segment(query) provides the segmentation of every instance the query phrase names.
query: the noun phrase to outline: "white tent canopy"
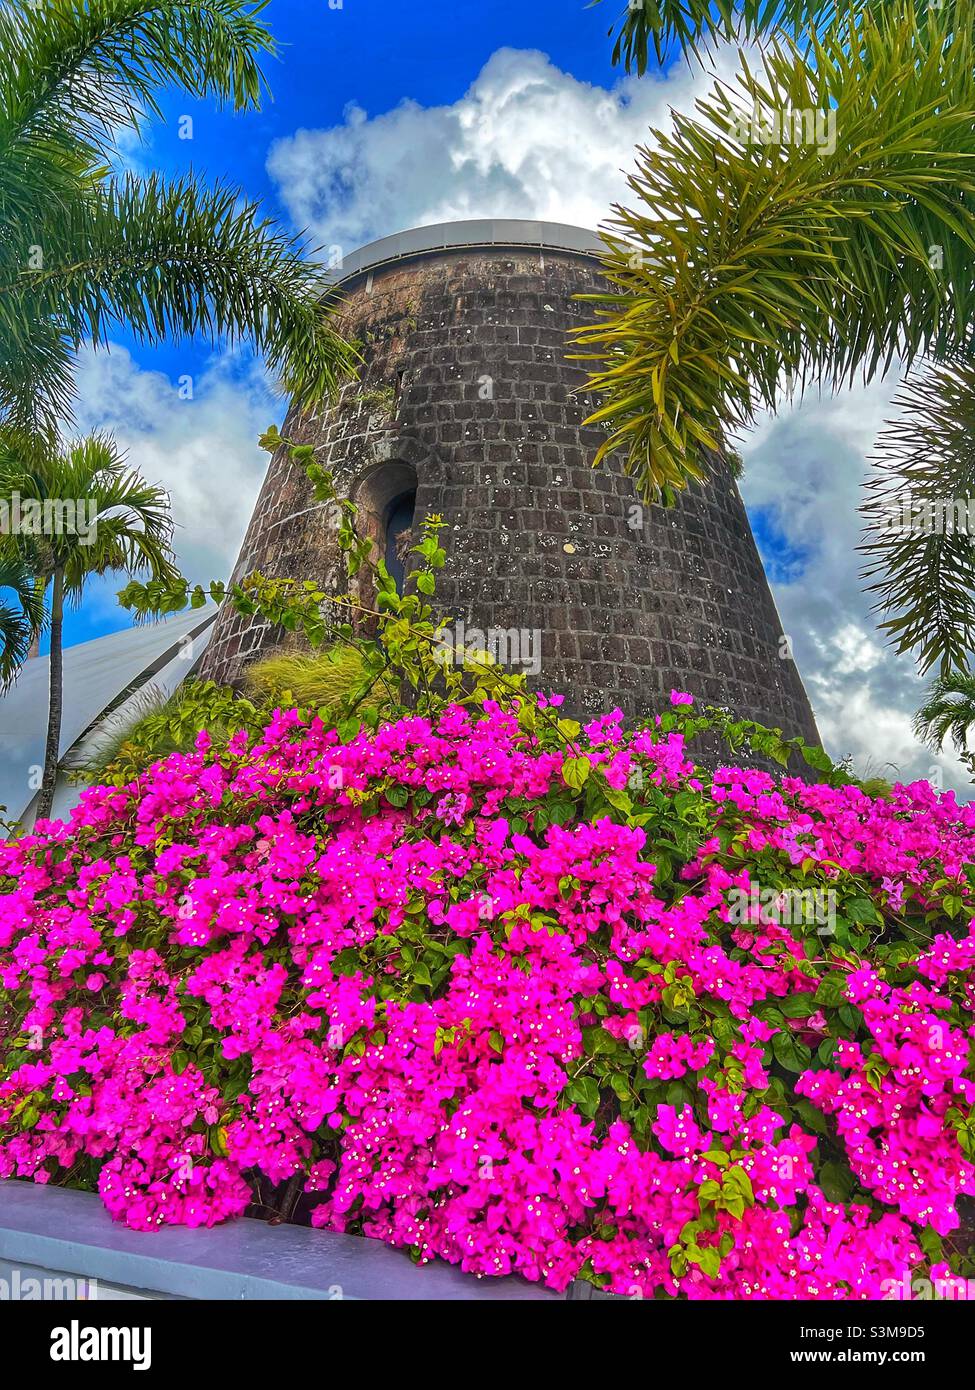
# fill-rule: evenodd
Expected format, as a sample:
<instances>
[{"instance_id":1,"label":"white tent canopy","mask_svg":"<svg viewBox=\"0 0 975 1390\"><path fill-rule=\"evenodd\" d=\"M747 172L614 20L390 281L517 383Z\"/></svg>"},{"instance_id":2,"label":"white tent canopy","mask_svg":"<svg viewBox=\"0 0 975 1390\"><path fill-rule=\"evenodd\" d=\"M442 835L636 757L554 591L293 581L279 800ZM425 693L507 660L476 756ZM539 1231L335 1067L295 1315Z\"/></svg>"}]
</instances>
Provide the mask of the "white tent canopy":
<instances>
[{"instance_id":1,"label":"white tent canopy","mask_svg":"<svg viewBox=\"0 0 975 1390\"><path fill-rule=\"evenodd\" d=\"M62 758L100 721L125 692L151 686L168 696L193 671L206 647L218 609L211 604L154 624L132 628L64 649L64 694L60 752ZM32 658L21 669L12 687L0 698L0 807L6 806L5 819L31 823L44 754L48 709L49 657ZM81 787L60 778L52 815L65 817L80 796Z\"/></svg>"}]
</instances>

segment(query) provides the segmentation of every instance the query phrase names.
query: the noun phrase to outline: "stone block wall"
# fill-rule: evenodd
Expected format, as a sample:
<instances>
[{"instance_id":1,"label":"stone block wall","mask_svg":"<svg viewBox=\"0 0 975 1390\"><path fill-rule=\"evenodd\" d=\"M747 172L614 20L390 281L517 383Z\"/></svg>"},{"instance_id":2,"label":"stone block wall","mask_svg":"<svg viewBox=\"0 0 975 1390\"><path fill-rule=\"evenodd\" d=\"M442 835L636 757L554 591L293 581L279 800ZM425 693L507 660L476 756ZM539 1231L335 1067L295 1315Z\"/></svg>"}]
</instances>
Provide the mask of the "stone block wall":
<instances>
[{"instance_id":1,"label":"stone block wall","mask_svg":"<svg viewBox=\"0 0 975 1390\"><path fill-rule=\"evenodd\" d=\"M541 649L520 651L538 670L533 685L565 694L567 708L586 717L620 706L631 718L662 708L673 686L818 743L812 713L794 662L781 655L781 625L736 485L727 464L717 459L708 487L691 489L673 508L642 507L618 457L591 469L603 432L582 422L597 403L584 391L585 364L570 359L566 331L583 321L589 309L573 296L603 289L598 261L582 253L535 248L443 250L361 273L347 287L344 327L362 343L366 365L358 382L344 388L338 401L309 416L290 415L284 432L315 445L343 491L360 499L366 516L415 475L418 515L442 514L447 563L439 578L437 606L470 629L522 632ZM272 460L235 572L318 579L338 591L347 589L330 509L315 504L303 473L282 454ZM224 682L238 682L247 663L281 636L225 609L206 653L202 674Z\"/></svg>"}]
</instances>

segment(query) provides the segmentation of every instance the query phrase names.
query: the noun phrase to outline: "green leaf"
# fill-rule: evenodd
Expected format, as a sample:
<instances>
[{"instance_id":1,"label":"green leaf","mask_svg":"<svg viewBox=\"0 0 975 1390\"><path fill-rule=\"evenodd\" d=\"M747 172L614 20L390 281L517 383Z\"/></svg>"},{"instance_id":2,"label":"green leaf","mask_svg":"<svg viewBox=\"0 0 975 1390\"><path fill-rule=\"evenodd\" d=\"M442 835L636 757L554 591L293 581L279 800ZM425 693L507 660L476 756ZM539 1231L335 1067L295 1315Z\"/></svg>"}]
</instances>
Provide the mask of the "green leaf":
<instances>
[{"instance_id":1,"label":"green leaf","mask_svg":"<svg viewBox=\"0 0 975 1390\"><path fill-rule=\"evenodd\" d=\"M623 789L617 789L605 784L601 788L605 800L615 809L621 812L625 817L632 813L633 803L629 795Z\"/></svg>"},{"instance_id":2,"label":"green leaf","mask_svg":"<svg viewBox=\"0 0 975 1390\"><path fill-rule=\"evenodd\" d=\"M854 1187L854 1180L848 1168L838 1162L826 1162L818 1172L818 1184L829 1201L836 1203L844 1203L850 1200Z\"/></svg>"},{"instance_id":3,"label":"green leaf","mask_svg":"<svg viewBox=\"0 0 975 1390\"><path fill-rule=\"evenodd\" d=\"M686 1247L686 1254L689 1262L698 1266L702 1272L713 1278L717 1278L720 1272L721 1264L721 1258L718 1248L713 1246L701 1247L695 1244Z\"/></svg>"},{"instance_id":4,"label":"green leaf","mask_svg":"<svg viewBox=\"0 0 975 1390\"><path fill-rule=\"evenodd\" d=\"M818 1006L830 1008L836 1007L845 999L846 989L845 977L841 972L834 970L819 982L814 998L814 1003Z\"/></svg>"},{"instance_id":5,"label":"green leaf","mask_svg":"<svg viewBox=\"0 0 975 1390\"><path fill-rule=\"evenodd\" d=\"M940 1263L944 1258L944 1248L941 1236L931 1226L926 1226L921 1229L919 1236L919 1242L924 1253L930 1263Z\"/></svg>"},{"instance_id":6,"label":"green leaf","mask_svg":"<svg viewBox=\"0 0 975 1390\"><path fill-rule=\"evenodd\" d=\"M779 1010L785 1018L805 1019L809 1017L817 1011L816 996L811 993L800 993L793 995L787 996L777 1001Z\"/></svg>"},{"instance_id":7,"label":"green leaf","mask_svg":"<svg viewBox=\"0 0 975 1390\"><path fill-rule=\"evenodd\" d=\"M876 906L869 898L857 898L843 903L843 911L847 918L855 923L875 925L883 920Z\"/></svg>"},{"instance_id":8,"label":"green leaf","mask_svg":"<svg viewBox=\"0 0 975 1390\"><path fill-rule=\"evenodd\" d=\"M590 775L591 765L589 758L584 755L565 759L562 766L562 776L567 786L574 790L578 791L582 789Z\"/></svg>"},{"instance_id":9,"label":"green leaf","mask_svg":"<svg viewBox=\"0 0 975 1390\"><path fill-rule=\"evenodd\" d=\"M587 1118L591 1118L595 1113L599 1105L600 1095L598 1084L593 1077L583 1076L575 1079L566 1086L564 1093L567 1099L576 1104L580 1110Z\"/></svg>"},{"instance_id":10,"label":"green leaf","mask_svg":"<svg viewBox=\"0 0 975 1390\"><path fill-rule=\"evenodd\" d=\"M811 1049L796 1038L790 1030L777 1033L772 1040L772 1048L775 1059L785 1068L791 1072L798 1073L803 1071L809 1066L812 1056Z\"/></svg>"},{"instance_id":11,"label":"green leaf","mask_svg":"<svg viewBox=\"0 0 975 1390\"><path fill-rule=\"evenodd\" d=\"M632 1099L632 1093L631 1088L626 1078L622 1075L618 1073L611 1073L609 1077L610 1086L620 1100L626 1101Z\"/></svg>"},{"instance_id":12,"label":"green leaf","mask_svg":"<svg viewBox=\"0 0 975 1390\"><path fill-rule=\"evenodd\" d=\"M818 1134L827 1134L827 1123L824 1114L803 1097L798 1097L792 1102L797 1114L804 1125Z\"/></svg>"}]
</instances>

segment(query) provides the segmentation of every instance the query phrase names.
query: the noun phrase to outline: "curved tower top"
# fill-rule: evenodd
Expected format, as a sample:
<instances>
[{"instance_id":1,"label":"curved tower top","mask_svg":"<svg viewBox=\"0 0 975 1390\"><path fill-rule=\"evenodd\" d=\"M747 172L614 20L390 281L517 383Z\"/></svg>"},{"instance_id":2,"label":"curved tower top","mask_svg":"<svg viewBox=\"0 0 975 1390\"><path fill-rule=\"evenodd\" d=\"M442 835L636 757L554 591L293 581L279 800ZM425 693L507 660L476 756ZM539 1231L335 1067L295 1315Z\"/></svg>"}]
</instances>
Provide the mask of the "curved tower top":
<instances>
[{"instance_id":1,"label":"curved tower top","mask_svg":"<svg viewBox=\"0 0 975 1390\"><path fill-rule=\"evenodd\" d=\"M565 251L600 258L603 249L600 237L595 231L568 224L526 219L472 219L428 225L395 233L373 241L354 251L336 269L336 283L345 287L363 274L422 257L449 251L481 250L495 248Z\"/></svg>"}]
</instances>

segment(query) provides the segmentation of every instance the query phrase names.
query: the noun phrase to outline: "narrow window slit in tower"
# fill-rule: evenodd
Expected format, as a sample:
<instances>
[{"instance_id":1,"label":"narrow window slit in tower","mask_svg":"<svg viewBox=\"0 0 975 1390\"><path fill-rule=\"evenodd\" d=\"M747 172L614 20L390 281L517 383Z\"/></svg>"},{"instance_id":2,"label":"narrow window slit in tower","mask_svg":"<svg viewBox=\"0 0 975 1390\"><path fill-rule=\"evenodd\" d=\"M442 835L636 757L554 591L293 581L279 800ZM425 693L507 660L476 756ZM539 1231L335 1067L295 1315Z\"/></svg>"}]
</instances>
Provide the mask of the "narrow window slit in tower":
<instances>
[{"instance_id":1,"label":"narrow window slit in tower","mask_svg":"<svg viewBox=\"0 0 975 1390\"><path fill-rule=\"evenodd\" d=\"M385 560L387 569L394 582L399 593L403 592L410 551L414 543L413 529L415 515L416 493L415 489L402 493L392 500L388 507L385 522Z\"/></svg>"}]
</instances>

